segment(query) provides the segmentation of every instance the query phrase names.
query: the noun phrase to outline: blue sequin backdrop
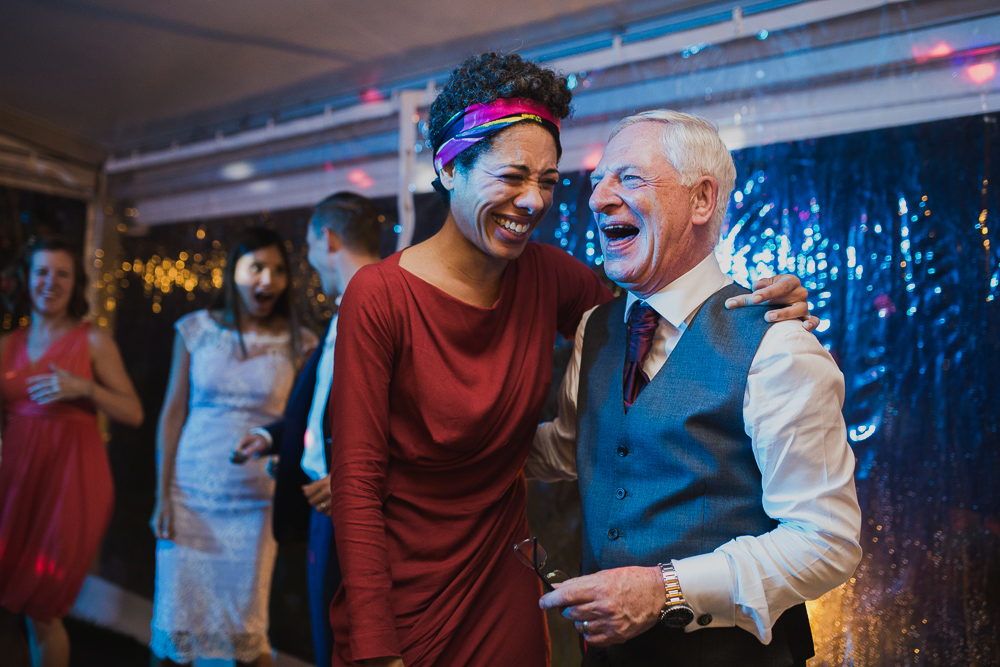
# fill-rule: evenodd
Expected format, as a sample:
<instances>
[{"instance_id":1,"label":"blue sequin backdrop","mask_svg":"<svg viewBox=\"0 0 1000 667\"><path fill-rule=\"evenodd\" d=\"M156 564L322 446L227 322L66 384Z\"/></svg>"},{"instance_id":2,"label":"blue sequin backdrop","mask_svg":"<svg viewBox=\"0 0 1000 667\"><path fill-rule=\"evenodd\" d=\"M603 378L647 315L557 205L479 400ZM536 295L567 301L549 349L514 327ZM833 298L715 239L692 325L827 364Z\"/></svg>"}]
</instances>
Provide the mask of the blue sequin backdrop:
<instances>
[{"instance_id":1,"label":"blue sequin backdrop","mask_svg":"<svg viewBox=\"0 0 1000 667\"><path fill-rule=\"evenodd\" d=\"M812 311L822 319L817 336L837 359L846 377L845 417L858 464L857 481L864 518L862 563L852 580L811 607L818 654L810 665L1000 665L1000 496L997 479L1000 468L1000 330L998 324L1000 273L994 228L1000 229L1000 129L995 116L979 116L735 151L738 179L717 254L723 267L742 283L778 272L796 272L811 292ZM588 173L566 176L552 211L536 233L539 240L557 245L597 268L601 263L600 246L588 207Z\"/></svg>"}]
</instances>

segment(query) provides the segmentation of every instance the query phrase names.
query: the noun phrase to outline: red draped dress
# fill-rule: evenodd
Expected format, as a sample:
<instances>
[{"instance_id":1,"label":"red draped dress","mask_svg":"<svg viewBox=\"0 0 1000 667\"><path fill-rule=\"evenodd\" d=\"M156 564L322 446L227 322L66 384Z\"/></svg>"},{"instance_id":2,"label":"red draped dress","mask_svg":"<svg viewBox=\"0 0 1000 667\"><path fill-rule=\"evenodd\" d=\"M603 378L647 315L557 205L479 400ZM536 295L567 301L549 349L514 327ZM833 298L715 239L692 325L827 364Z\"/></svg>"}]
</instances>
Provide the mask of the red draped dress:
<instances>
[{"instance_id":1,"label":"red draped dress","mask_svg":"<svg viewBox=\"0 0 1000 667\"><path fill-rule=\"evenodd\" d=\"M512 546L530 536L526 518L526 487L523 469L551 382L556 331L571 338L584 311L611 298L592 271L559 249L530 242L520 257L507 265L499 298L489 309L464 303L399 267L399 253L357 272L341 302L329 414L332 437L332 511L343 584L330 607L335 644L333 665L349 665L377 656L402 655L406 667L488 665L529 667L549 665L548 633L538 603L542 588L536 574L517 560Z\"/></svg>"},{"instance_id":2,"label":"red draped dress","mask_svg":"<svg viewBox=\"0 0 1000 667\"><path fill-rule=\"evenodd\" d=\"M86 379L93 379L88 340L89 323L82 323L52 344L42 357L33 363L28 356L26 328L15 331L7 340L0 363L0 385L4 413L0 454L0 607L43 621L66 615L74 603L110 520L113 504L113 483L105 446L97 425L94 406L88 400L64 401L41 405L30 399L27 389L27 378L51 372L50 364Z\"/></svg>"}]
</instances>

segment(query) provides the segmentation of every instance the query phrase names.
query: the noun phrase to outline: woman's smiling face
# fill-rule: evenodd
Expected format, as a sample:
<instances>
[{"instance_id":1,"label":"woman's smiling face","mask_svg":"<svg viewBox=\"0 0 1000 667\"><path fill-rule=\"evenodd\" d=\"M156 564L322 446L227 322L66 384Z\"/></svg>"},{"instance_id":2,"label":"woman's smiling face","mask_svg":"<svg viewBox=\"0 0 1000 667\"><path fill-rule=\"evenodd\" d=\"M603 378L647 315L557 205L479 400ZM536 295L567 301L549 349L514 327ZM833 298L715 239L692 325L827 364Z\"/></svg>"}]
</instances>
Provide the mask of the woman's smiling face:
<instances>
[{"instance_id":1,"label":"woman's smiling face","mask_svg":"<svg viewBox=\"0 0 1000 667\"><path fill-rule=\"evenodd\" d=\"M32 309L39 314L55 316L62 315L68 311L74 288L74 259L68 252L60 250L40 250L32 254L29 277L29 291Z\"/></svg>"},{"instance_id":2,"label":"woman's smiling face","mask_svg":"<svg viewBox=\"0 0 1000 667\"><path fill-rule=\"evenodd\" d=\"M450 210L458 229L472 244L489 257L505 260L516 259L522 252L528 239L551 205L554 191L559 179L556 144L551 134L541 126L530 122L521 122L497 134L490 150L480 155L469 169L464 171L449 164L441 174L442 183L451 191Z\"/></svg>"}]
</instances>

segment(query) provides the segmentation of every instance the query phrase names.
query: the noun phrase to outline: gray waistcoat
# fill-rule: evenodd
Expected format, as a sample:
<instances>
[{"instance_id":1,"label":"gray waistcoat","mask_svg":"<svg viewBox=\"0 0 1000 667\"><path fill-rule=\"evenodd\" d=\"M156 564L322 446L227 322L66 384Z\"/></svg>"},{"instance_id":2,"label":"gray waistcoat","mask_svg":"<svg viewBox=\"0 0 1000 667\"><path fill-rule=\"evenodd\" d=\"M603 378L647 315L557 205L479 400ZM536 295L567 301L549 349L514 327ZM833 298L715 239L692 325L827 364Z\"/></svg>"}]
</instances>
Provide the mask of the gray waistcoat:
<instances>
[{"instance_id":1,"label":"gray waistcoat","mask_svg":"<svg viewBox=\"0 0 1000 667\"><path fill-rule=\"evenodd\" d=\"M724 300L747 291L735 284L718 291L705 302L661 370L644 389L626 416L622 400L622 380L626 334L624 297L597 308L588 321L583 344L578 397L578 470L583 516L583 573L632 565L646 566L710 552L739 535L763 535L778 524L763 511L761 477L753 455L751 441L744 431L743 402L750 365L768 325L760 307L725 311ZM765 646L749 633L737 628L714 628L687 634L658 627L620 647L605 651L589 650L585 664L634 665L789 666L813 654L804 605L785 613L775 626L773 642Z\"/></svg>"}]
</instances>

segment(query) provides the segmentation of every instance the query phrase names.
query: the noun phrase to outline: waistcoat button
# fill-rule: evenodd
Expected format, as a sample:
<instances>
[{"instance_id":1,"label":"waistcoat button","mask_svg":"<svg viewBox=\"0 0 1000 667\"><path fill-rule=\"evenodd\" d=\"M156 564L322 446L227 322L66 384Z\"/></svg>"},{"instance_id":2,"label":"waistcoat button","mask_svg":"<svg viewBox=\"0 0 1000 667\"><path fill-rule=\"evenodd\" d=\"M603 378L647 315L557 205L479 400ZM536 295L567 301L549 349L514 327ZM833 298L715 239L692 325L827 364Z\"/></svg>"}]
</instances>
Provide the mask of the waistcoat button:
<instances>
[{"instance_id":1,"label":"waistcoat button","mask_svg":"<svg viewBox=\"0 0 1000 667\"><path fill-rule=\"evenodd\" d=\"M629 449L625 446L619 446L617 449L617 453L620 457L624 457L628 455L629 453Z\"/></svg>"},{"instance_id":2,"label":"waistcoat button","mask_svg":"<svg viewBox=\"0 0 1000 667\"><path fill-rule=\"evenodd\" d=\"M626 494L626 492L624 488L619 488L616 492L616 498L620 500L625 498Z\"/></svg>"},{"instance_id":3,"label":"waistcoat button","mask_svg":"<svg viewBox=\"0 0 1000 667\"><path fill-rule=\"evenodd\" d=\"M619 536L619 531L613 528L608 531L608 538L611 540L616 540Z\"/></svg>"}]
</instances>

